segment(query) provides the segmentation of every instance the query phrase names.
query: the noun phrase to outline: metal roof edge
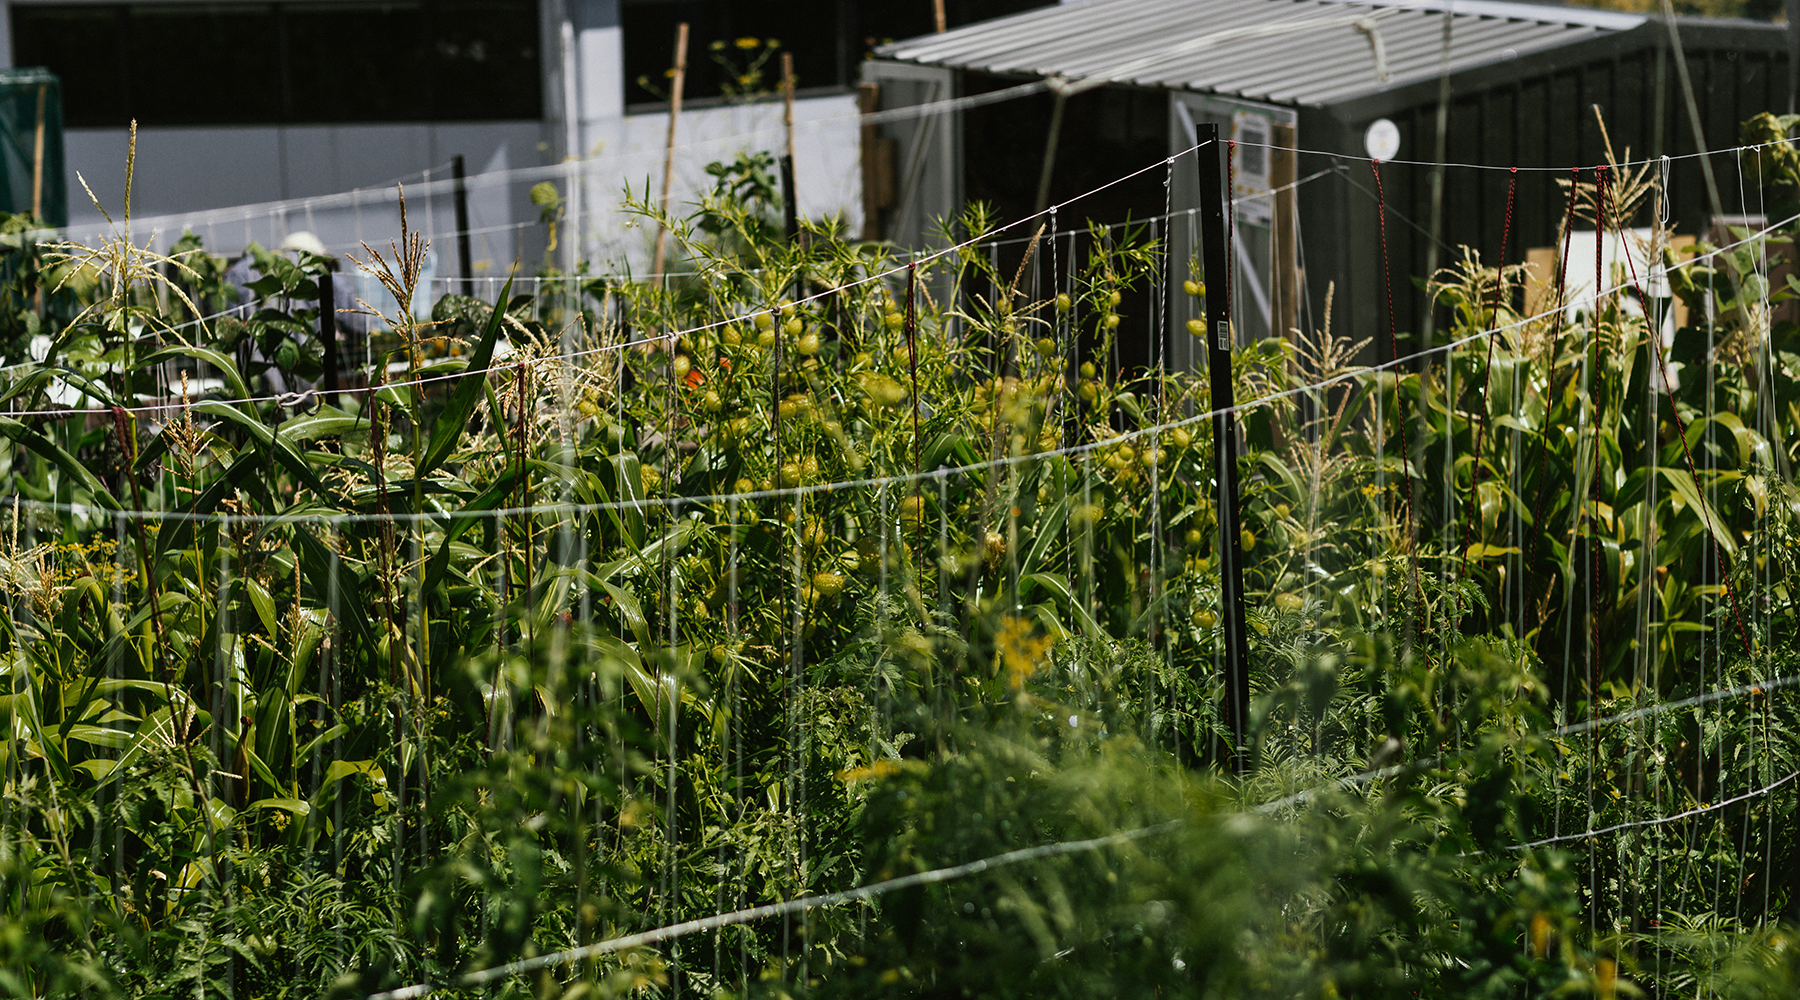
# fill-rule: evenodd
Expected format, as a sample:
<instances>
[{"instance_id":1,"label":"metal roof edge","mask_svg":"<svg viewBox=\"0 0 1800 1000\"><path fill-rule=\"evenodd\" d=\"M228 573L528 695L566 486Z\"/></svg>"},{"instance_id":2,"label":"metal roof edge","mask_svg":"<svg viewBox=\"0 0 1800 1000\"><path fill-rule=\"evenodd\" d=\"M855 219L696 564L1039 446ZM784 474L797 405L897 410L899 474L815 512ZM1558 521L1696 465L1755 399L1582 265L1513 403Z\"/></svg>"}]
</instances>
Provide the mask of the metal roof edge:
<instances>
[{"instance_id":1,"label":"metal roof edge","mask_svg":"<svg viewBox=\"0 0 1800 1000\"><path fill-rule=\"evenodd\" d=\"M950 28L945 31L924 34L894 40L874 48L871 53L877 57L894 61L919 62L914 58L896 55L897 51L908 47L931 44L960 35L984 32L1011 22L1026 22L1060 16L1062 11L1113 2L1118 0L1062 0L1056 3L1015 12Z\"/></svg>"},{"instance_id":2,"label":"metal roof edge","mask_svg":"<svg viewBox=\"0 0 1800 1000\"><path fill-rule=\"evenodd\" d=\"M1632 31L1602 33L1534 53L1531 59L1498 59L1461 68L1452 73L1452 97L1461 92L1456 85L1465 74L1479 74L1487 85L1518 82L1541 76L1553 75L1566 69L1613 57L1644 46L1649 40L1644 37L1647 33L1663 31L1662 24L1649 20ZM1347 126L1365 125L1372 120L1407 108L1435 102L1439 82L1436 75L1404 82L1334 103L1325 109L1333 119Z\"/></svg>"},{"instance_id":3,"label":"metal roof edge","mask_svg":"<svg viewBox=\"0 0 1800 1000\"><path fill-rule=\"evenodd\" d=\"M1338 3L1350 6L1401 8L1432 12L1447 12L1452 14L1599 28L1614 31L1628 31L1650 20L1644 15L1581 7L1496 0L1317 0L1323 3Z\"/></svg>"},{"instance_id":4,"label":"metal roof edge","mask_svg":"<svg viewBox=\"0 0 1800 1000\"><path fill-rule=\"evenodd\" d=\"M1684 32L1694 29L1702 31L1740 31L1755 34L1767 34L1785 39L1787 34L1787 25L1781 23L1737 18L1719 18L1696 16L1679 16L1675 18L1676 27Z\"/></svg>"},{"instance_id":5,"label":"metal roof edge","mask_svg":"<svg viewBox=\"0 0 1800 1000\"><path fill-rule=\"evenodd\" d=\"M60 78L48 68L41 66L23 66L0 69L0 83L18 85L45 83L56 83L60 85Z\"/></svg>"}]
</instances>

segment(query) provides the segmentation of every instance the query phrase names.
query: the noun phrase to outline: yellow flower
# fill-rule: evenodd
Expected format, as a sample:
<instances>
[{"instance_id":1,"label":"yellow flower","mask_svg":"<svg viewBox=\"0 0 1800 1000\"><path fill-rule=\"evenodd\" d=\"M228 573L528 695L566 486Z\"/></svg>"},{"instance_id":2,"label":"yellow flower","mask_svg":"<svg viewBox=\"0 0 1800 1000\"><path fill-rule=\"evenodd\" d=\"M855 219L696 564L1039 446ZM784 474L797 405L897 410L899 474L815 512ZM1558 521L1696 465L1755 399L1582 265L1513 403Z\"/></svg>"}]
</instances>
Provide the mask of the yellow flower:
<instances>
[{"instance_id":1,"label":"yellow flower","mask_svg":"<svg viewBox=\"0 0 1800 1000\"><path fill-rule=\"evenodd\" d=\"M897 762L881 758L865 766L846 769L836 772L834 776L846 784L863 780L883 778L901 772L902 768Z\"/></svg>"},{"instance_id":2,"label":"yellow flower","mask_svg":"<svg viewBox=\"0 0 1800 1000\"><path fill-rule=\"evenodd\" d=\"M1051 637L1035 634L1031 624L1026 618L1007 616L996 638L996 660L1006 673L1009 687L1015 690L1022 688L1025 680L1035 672L1041 660L1055 642Z\"/></svg>"},{"instance_id":3,"label":"yellow flower","mask_svg":"<svg viewBox=\"0 0 1800 1000\"><path fill-rule=\"evenodd\" d=\"M759 47L761 43L760 40L754 37L739 37L734 43L739 50L750 50Z\"/></svg>"}]
</instances>

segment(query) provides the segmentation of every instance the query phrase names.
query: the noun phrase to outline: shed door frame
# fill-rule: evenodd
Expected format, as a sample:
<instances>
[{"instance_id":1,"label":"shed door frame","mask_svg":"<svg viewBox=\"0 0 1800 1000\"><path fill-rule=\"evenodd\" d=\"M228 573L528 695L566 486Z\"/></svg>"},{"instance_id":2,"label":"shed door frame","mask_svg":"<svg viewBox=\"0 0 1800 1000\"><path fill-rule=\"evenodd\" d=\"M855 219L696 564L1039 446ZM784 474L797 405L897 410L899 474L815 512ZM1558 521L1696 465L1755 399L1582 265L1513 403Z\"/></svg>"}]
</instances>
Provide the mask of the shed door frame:
<instances>
[{"instance_id":1,"label":"shed door frame","mask_svg":"<svg viewBox=\"0 0 1800 1000\"><path fill-rule=\"evenodd\" d=\"M962 194L961 147L961 115L954 107L878 126L881 135L894 141L893 173L896 199L892 213L882 222L882 235L900 246L923 247L931 243L937 220L953 218L960 209ZM954 70L906 63L873 60L863 64L862 81L877 85L876 105L883 111L947 101L956 96L957 78Z\"/></svg>"},{"instance_id":2,"label":"shed door frame","mask_svg":"<svg viewBox=\"0 0 1800 1000\"><path fill-rule=\"evenodd\" d=\"M1200 299L1186 295L1180 284L1198 273L1198 186L1194 153L1198 123L1218 123L1223 134L1247 143L1258 133L1268 137L1255 145L1240 145L1233 153L1235 223L1232 250L1236 272L1232 295L1236 342L1243 346L1276 333L1287 335L1296 322L1300 296L1297 247L1297 203L1293 186L1297 166L1298 112L1295 108L1208 94L1170 92L1170 153L1178 156L1171 194L1173 212L1169 227L1174 265L1170 273L1173 335L1170 358L1176 368L1199 369L1206 354L1185 332L1187 319L1199 317Z\"/></svg>"}]
</instances>

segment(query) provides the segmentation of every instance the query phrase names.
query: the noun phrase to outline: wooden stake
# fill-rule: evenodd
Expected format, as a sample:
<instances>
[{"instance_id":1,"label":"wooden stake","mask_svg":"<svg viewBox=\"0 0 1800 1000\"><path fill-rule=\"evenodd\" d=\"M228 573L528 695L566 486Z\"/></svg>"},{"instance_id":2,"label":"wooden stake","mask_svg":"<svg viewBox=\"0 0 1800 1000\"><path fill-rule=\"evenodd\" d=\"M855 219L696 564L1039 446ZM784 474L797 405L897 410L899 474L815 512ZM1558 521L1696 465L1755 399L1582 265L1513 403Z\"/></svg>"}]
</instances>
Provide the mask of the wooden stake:
<instances>
[{"instance_id":1,"label":"wooden stake","mask_svg":"<svg viewBox=\"0 0 1800 1000\"><path fill-rule=\"evenodd\" d=\"M678 24L674 53L674 72L670 98L670 113L665 146L665 159L660 207L665 213L671 194L674 151L686 72L689 25L684 21ZM665 261L667 236L667 226L659 224L652 273L660 283Z\"/></svg>"},{"instance_id":2,"label":"wooden stake","mask_svg":"<svg viewBox=\"0 0 1800 1000\"><path fill-rule=\"evenodd\" d=\"M891 201L891 169L885 169L883 141L876 126L866 117L879 110L879 84L863 83L858 86L858 109L864 117L860 129L860 149L863 215L863 240L878 240L881 234L880 213Z\"/></svg>"},{"instance_id":3,"label":"wooden stake","mask_svg":"<svg viewBox=\"0 0 1800 1000\"><path fill-rule=\"evenodd\" d=\"M783 119L785 131L786 153L781 162L782 179L784 186L785 213L788 239L793 240L799 235L797 191L794 174L795 151L794 108L795 81L792 54L784 51L781 55L782 86L784 105Z\"/></svg>"},{"instance_id":4,"label":"wooden stake","mask_svg":"<svg viewBox=\"0 0 1800 1000\"><path fill-rule=\"evenodd\" d=\"M794 76L792 53L784 51L781 55L781 66L784 103L784 123L786 134L786 148L787 154L791 159L795 153L794 124L795 74Z\"/></svg>"},{"instance_id":5,"label":"wooden stake","mask_svg":"<svg viewBox=\"0 0 1800 1000\"><path fill-rule=\"evenodd\" d=\"M783 52L781 56L782 85L784 102L784 123L786 138L786 153L780 160L780 170L783 187L786 233L790 242L797 241L804 247L807 242L800 226L797 198L797 186L795 176L795 151L794 110L795 78L791 53ZM797 289L798 294L806 294L805 283L803 279Z\"/></svg>"},{"instance_id":6,"label":"wooden stake","mask_svg":"<svg viewBox=\"0 0 1800 1000\"><path fill-rule=\"evenodd\" d=\"M42 220L42 195L46 120L45 115L47 84L39 84L37 98L32 185L32 214L37 220Z\"/></svg>"},{"instance_id":7,"label":"wooden stake","mask_svg":"<svg viewBox=\"0 0 1800 1000\"><path fill-rule=\"evenodd\" d=\"M942 33L947 30L946 13L944 0L933 0L935 27L936 33Z\"/></svg>"},{"instance_id":8,"label":"wooden stake","mask_svg":"<svg viewBox=\"0 0 1800 1000\"><path fill-rule=\"evenodd\" d=\"M1294 126L1277 124L1274 128L1270 162L1270 181L1274 228L1274 247L1272 268L1275 328L1271 334L1290 340L1298 321L1300 285L1297 251L1297 193L1293 186L1297 178L1296 130Z\"/></svg>"}]
</instances>

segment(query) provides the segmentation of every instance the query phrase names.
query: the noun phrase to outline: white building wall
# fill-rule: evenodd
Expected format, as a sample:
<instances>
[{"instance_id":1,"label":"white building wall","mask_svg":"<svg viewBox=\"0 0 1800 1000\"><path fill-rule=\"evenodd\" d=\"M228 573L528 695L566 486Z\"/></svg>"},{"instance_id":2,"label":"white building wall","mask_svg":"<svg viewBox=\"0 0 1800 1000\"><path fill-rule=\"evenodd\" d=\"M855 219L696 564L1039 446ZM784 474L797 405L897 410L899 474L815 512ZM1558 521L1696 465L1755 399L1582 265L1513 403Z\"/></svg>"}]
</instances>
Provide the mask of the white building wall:
<instances>
[{"instance_id":1,"label":"white building wall","mask_svg":"<svg viewBox=\"0 0 1800 1000\"><path fill-rule=\"evenodd\" d=\"M531 186L549 176L581 215L563 230L578 229L591 271L648 270L655 233L622 208L627 184L635 195L660 194L668 113L626 115L619 0L542 0L545 117L543 121L286 126L140 127L132 199L140 237L153 230L164 247L191 224L215 251L237 253L251 240L273 247L297 229L312 231L335 253L382 245L398 234L398 209L391 194L395 181L443 180L452 155L463 154L469 175L489 175L469 187L474 273L503 275L517 259L528 273L541 267L548 233L527 195ZM796 101L796 176L801 214L810 219L841 218L850 233L861 232L859 135L855 97L846 93ZM786 151L781 103L770 102L688 108L679 118L672 201L682 215L712 186L704 167L746 151ZM105 222L77 177L84 178L108 213L119 220L124 196L127 131L109 128L69 130L65 142L71 232L93 234ZM457 274L452 200L441 193L408 198L411 224L434 241L436 273L448 278ZM360 188L373 189L350 205L313 205L307 200ZM9 0L0 0L0 33L8 23ZM0 55L11 59L10 39L0 35ZM569 180L578 175L582 184L573 198ZM517 171L502 184L493 183L503 171ZM564 158L572 145L579 162Z\"/></svg>"},{"instance_id":2,"label":"white building wall","mask_svg":"<svg viewBox=\"0 0 1800 1000\"><path fill-rule=\"evenodd\" d=\"M659 198L669 115L663 112L627 116L612 123L596 123L583 130L591 157L584 165L586 211L582 229L584 246L591 261L630 264L641 272L651 259L656 229L623 207L627 187L635 197ZM856 98L847 94L802 99L795 102L795 182L800 215L809 220L839 219L852 237L861 233L862 217L860 138ZM714 182L705 169L710 163L732 160L739 151L766 151L778 156L787 151L782 103L774 101L684 110L678 120L671 200L676 215L689 215Z\"/></svg>"},{"instance_id":3,"label":"white building wall","mask_svg":"<svg viewBox=\"0 0 1800 1000\"><path fill-rule=\"evenodd\" d=\"M359 249L362 241L381 248L398 236L399 216L394 182L409 184L409 224L432 239L446 275L456 273L453 202L445 193L424 194L421 181L446 181L451 157L461 153L470 176L541 163L542 126L535 122L486 123L140 128L132 192L133 236L164 248L190 227L215 251L233 255L253 241L273 247L294 231L313 231L335 255ZM124 129L79 129L64 135L71 235L90 240L106 227L105 219L79 181L83 178L111 218L121 222L129 134ZM524 188L471 185L469 203L475 273L503 273L517 257L534 263L544 240ZM362 188L354 203L339 197L313 206L309 200Z\"/></svg>"}]
</instances>

